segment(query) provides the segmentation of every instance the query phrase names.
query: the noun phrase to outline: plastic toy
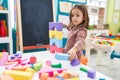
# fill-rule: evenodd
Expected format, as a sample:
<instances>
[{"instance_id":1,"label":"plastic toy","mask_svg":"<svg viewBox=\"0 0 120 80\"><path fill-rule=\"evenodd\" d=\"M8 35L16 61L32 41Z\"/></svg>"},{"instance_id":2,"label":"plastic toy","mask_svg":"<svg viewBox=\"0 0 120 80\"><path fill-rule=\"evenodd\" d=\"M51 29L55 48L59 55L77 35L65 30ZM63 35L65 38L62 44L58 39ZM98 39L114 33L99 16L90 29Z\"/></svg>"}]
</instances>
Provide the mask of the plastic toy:
<instances>
[{"instance_id":1,"label":"plastic toy","mask_svg":"<svg viewBox=\"0 0 120 80\"><path fill-rule=\"evenodd\" d=\"M69 59L69 55L68 54L60 53L56 53L55 56L56 59L59 60L67 60L68 62Z\"/></svg>"},{"instance_id":2,"label":"plastic toy","mask_svg":"<svg viewBox=\"0 0 120 80\"><path fill-rule=\"evenodd\" d=\"M8 60L8 53L7 52L3 52L1 53L0 54L0 66L4 65Z\"/></svg>"},{"instance_id":3,"label":"plastic toy","mask_svg":"<svg viewBox=\"0 0 120 80\"><path fill-rule=\"evenodd\" d=\"M69 63L73 66L76 66L80 64L80 61L78 59L74 59Z\"/></svg>"},{"instance_id":4,"label":"plastic toy","mask_svg":"<svg viewBox=\"0 0 120 80\"><path fill-rule=\"evenodd\" d=\"M87 76L90 78L94 79L96 76L96 71L92 70L88 70L88 72Z\"/></svg>"}]
</instances>

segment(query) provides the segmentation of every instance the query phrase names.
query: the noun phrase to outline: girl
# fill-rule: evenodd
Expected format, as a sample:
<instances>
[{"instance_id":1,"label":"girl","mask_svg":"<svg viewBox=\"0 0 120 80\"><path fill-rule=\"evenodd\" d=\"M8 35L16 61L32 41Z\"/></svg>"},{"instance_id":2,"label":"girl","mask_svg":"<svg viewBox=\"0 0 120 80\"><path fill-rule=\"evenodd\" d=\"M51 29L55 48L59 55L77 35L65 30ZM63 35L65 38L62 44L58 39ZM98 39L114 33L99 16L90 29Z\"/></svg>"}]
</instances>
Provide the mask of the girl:
<instances>
[{"instance_id":1,"label":"girl","mask_svg":"<svg viewBox=\"0 0 120 80\"><path fill-rule=\"evenodd\" d=\"M85 44L85 39L87 35L86 28L88 27L89 23L89 19L87 10L85 5L76 5L71 9L69 18L70 20L70 24L68 26L64 26L69 30L69 34L68 36L66 45L63 51L64 53L68 53L70 56L70 61L76 58L78 58L80 60L82 53L83 48L84 50Z\"/></svg>"}]
</instances>

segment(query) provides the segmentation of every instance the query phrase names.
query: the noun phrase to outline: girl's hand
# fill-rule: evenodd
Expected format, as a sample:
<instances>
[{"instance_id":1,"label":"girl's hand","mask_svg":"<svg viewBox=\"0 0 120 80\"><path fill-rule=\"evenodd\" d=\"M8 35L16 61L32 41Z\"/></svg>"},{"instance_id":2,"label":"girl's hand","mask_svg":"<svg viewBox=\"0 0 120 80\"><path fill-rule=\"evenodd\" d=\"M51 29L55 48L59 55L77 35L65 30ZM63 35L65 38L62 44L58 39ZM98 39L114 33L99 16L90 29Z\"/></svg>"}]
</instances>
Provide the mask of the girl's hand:
<instances>
[{"instance_id":1,"label":"girl's hand","mask_svg":"<svg viewBox=\"0 0 120 80\"><path fill-rule=\"evenodd\" d=\"M77 58L76 52L77 52L75 48L74 47L68 51L69 56L70 55L69 59L70 61L76 58Z\"/></svg>"}]
</instances>

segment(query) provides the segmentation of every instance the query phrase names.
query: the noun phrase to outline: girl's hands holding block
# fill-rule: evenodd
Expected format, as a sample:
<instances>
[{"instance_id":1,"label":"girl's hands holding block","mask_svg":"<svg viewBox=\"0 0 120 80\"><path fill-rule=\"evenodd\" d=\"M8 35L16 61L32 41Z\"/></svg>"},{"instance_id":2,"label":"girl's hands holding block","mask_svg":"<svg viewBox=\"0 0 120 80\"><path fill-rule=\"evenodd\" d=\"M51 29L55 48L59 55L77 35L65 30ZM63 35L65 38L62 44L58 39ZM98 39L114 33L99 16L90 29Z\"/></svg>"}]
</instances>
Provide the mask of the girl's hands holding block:
<instances>
[{"instance_id":1,"label":"girl's hands holding block","mask_svg":"<svg viewBox=\"0 0 120 80\"><path fill-rule=\"evenodd\" d=\"M71 61L76 58L77 58L77 53L76 55L77 49L78 48L75 47L71 48L68 52L69 56L70 54L69 60Z\"/></svg>"}]
</instances>

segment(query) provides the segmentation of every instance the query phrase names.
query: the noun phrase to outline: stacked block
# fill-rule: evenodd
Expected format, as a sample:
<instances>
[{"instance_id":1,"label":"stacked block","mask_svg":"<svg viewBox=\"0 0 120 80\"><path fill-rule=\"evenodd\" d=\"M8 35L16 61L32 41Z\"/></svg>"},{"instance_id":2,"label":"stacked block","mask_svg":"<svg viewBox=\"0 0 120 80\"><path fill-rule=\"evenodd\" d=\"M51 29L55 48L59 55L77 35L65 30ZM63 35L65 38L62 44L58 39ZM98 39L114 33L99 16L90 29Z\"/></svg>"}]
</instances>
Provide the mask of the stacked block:
<instances>
[{"instance_id":1,"label":"stacked block","mask_svg":"<svg viewBox=\"0 0 120 80\"><path fill-rule=\"evenodd\" d=\"M63 35L62 32L63 34L62 29L62 23L58 22L49 22L49 32L50 46L50 51L51 53L60 52L60 54L63 50L63 37L62 39Z\"/></svg>"}]
</instances>

